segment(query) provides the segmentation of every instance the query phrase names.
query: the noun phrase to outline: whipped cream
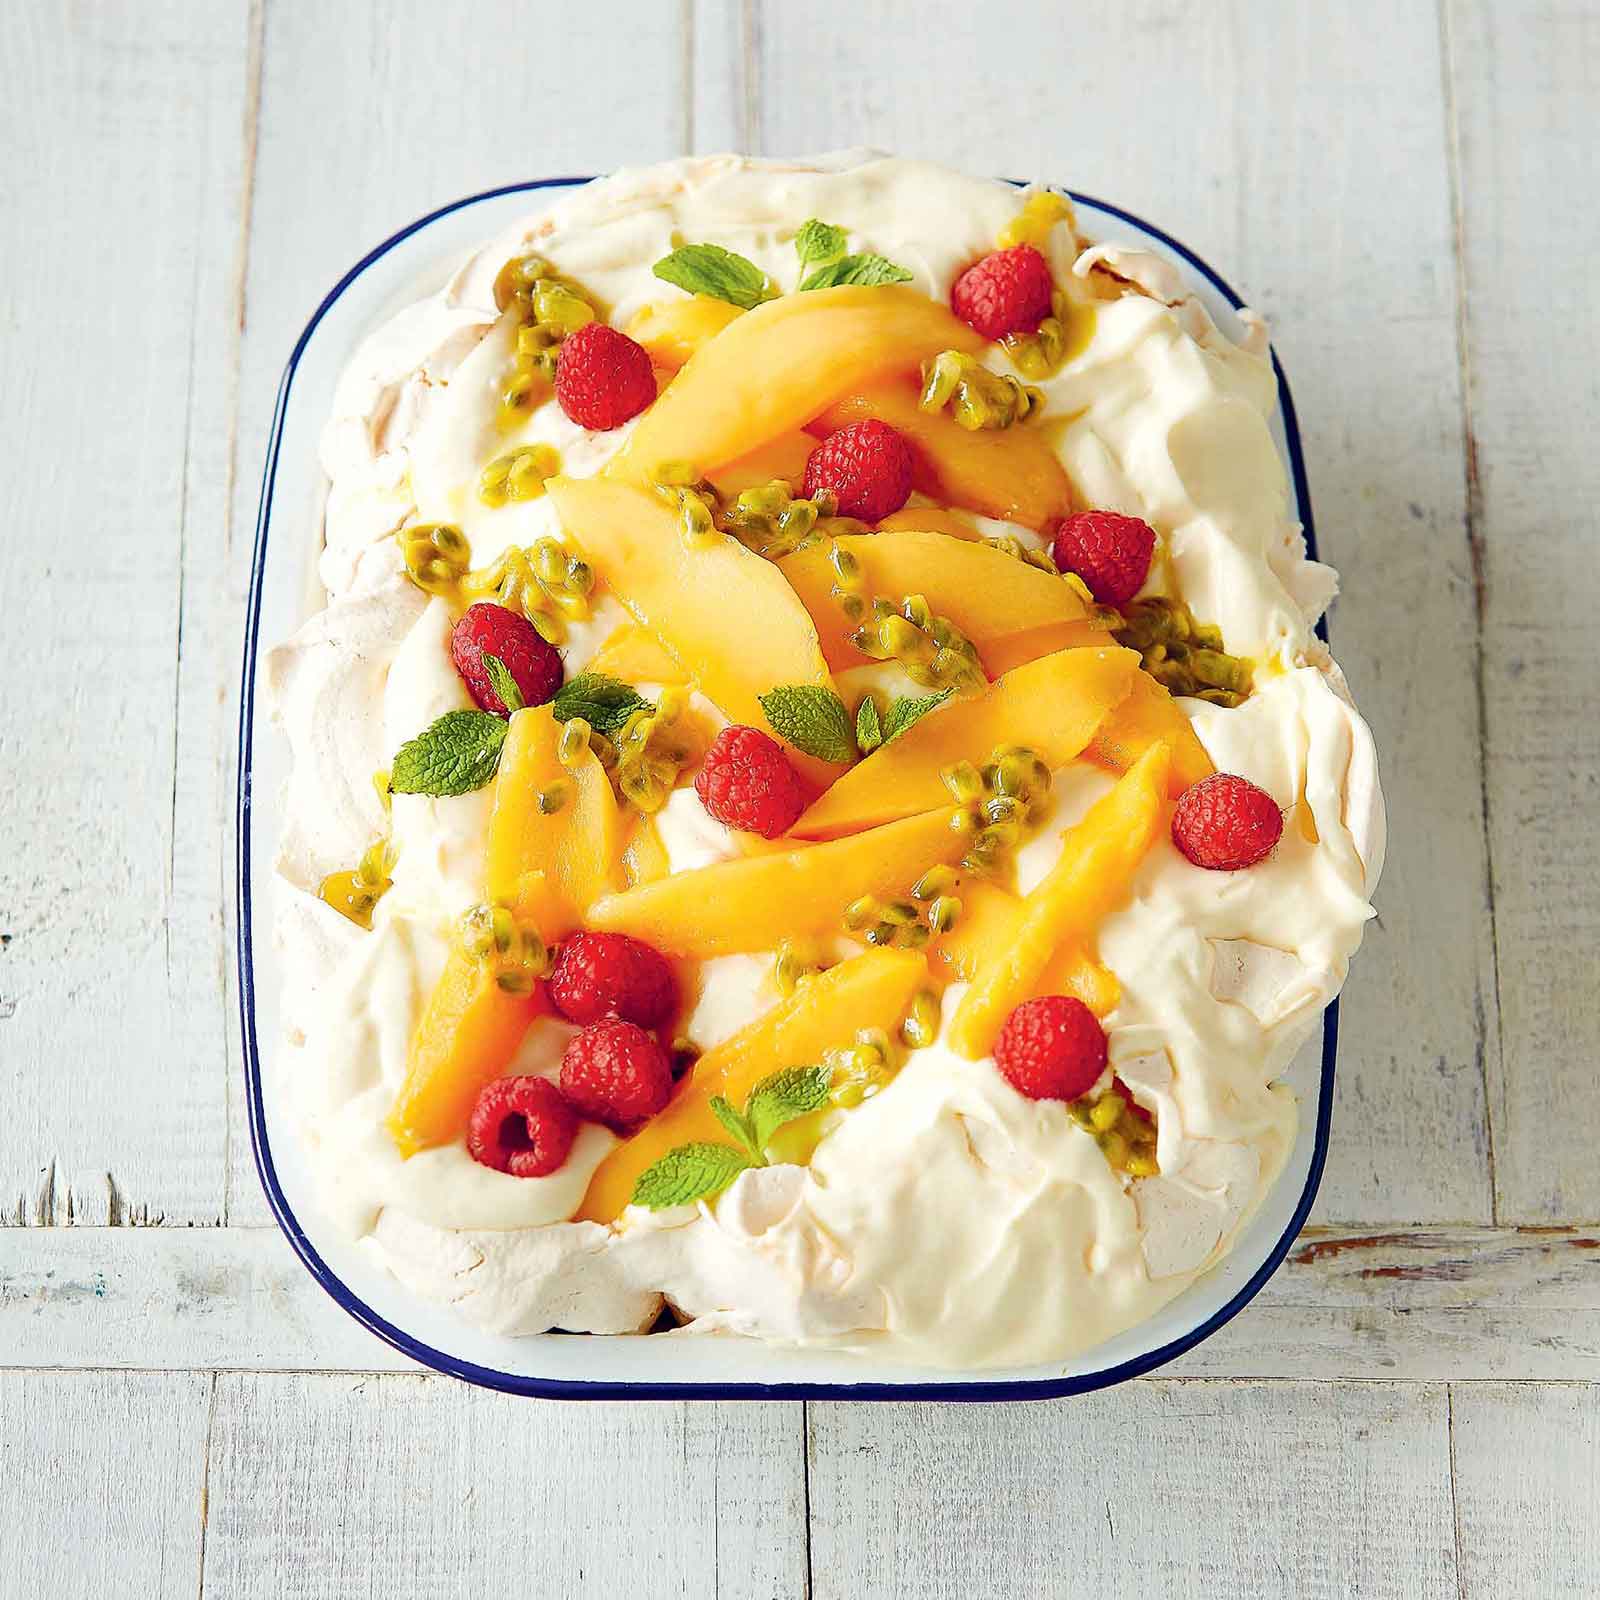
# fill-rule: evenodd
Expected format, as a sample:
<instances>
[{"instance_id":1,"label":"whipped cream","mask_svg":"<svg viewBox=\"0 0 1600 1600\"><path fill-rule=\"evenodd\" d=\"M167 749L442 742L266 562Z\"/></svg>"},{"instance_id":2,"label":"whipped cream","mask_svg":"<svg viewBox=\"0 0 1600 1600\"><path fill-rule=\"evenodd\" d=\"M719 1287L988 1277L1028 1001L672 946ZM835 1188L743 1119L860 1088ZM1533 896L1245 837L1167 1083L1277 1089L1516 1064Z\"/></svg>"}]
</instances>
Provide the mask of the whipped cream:
<instances>
[{"instance_id":1,"label":"whipped cream","mask_svg":"<svg viewBox=\"0 0 1600 1600\"><path fill-rule=\"evenodd\" d=\"M1047 250L1057 282L1091 287L1098 298L1088 345L1042 387L1060 458L1087 501L1145 517L1164 540L1149 590L1177 593L1258 668L1255 693L1235 711L1180 701L1218 768L1251 777L1290 814L1278 852L1249 873L1204 873L1160 840L1098 940L1122 997L1107 1021L1112 1068L1158 1120L1160 1177L1128 1182L1058 1103L1024 1100L989 1062L969 1063L939 1043L915 1054L882 1092L835 1121L808 1166L747 1171L714 1205L626 1213L614 1229L569 1221L613 1136L586 1126L566 1166L547 1179L520 1180L474 1164L461 1141L400 1160L382 1122L404 1073L407 1042L460 910L482 898L488 791L445 799L397 795L387 818L372 776L429 720L469 702L448 658L449 610L407 583L392 532L407 520L456 522L471 538L475 565L562 530L548 499L484 506L474 488L487 459L529 441L553 445L570 476L596 473L632 430L591 435L546 402L509 435L495 421L514 328L494 307L493 280L504 260L533 248L598 295L616 326L671 294L649 267L683 239L725 244L793 288L795 226L820 215L913 272L913 286L939 299L1019 209L1016 190L921 164L851 153L803 166L717 157L619 173L506 232L463 263L438 294L398 315L364 342L340 383L321 447L329 488L320 572L329 602L269 658L269 688L293 754L278 867L288 1040L273 1069L321 1172L330 1214L413 1290L498 1333L643 1331L670 1304L692 1333L859 1349L935 1366L994 1367L1063 1359L1147 1318L1220 1257L1281 1169L1295 1138L1296 1104L1277 1079L1343 981L1383 858L1383 812L1371 737L1312 626L1336 589L1332 571L1307 559L1269 423L1277 393L1258 318L1240 345L1224 337L1168 264L1145 252L1052 229ZM684 1030L702 1049L724 1041L776 1001L768 959L741 955L704 963ZM387 828L397 853L393 884L365 933L314 898L324 875L347 867ZM1018 855L1019 890L1040 882L1059 853L1061 836L1113 782L1078 763L1055 774L1051 817ZM673 872L733 857L738 843L681 788L655 820ZM568 676L580 670L625 614L605 595L563 648ZM531 1030L514 1069L555 1075L568 1029L546 1018ZM888 664L840 675L841 686L908 692ZM1037 545L1027 529L985 524Z\"/></svg>"}]
</instances>

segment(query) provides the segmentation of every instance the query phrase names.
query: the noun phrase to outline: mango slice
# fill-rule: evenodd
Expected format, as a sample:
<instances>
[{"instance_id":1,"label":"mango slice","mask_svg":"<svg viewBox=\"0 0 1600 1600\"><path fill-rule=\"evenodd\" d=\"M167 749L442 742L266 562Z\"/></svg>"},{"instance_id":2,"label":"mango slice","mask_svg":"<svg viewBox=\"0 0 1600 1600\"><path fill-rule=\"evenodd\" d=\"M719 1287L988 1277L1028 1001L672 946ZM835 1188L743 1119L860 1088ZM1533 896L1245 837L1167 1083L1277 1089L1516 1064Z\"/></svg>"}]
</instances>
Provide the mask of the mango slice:
<instances>
[{"instance_id":1,"label":"mango slice","mask_svg":"<svg viewBox=\"0 0 1600 1600\"><path fill-rule=\"evenodd\" d=\"M986 646L1005 636L1085 623L1089 607L1065 581L990 546L925 531L881 532L840 537L833 543L858 563L865 592L897 601L910 594L922 594L936 614L947 617L975 645L988 668ZM831 591L837 579L824 546L815 545L784 557L778 564L815 622L825 659L835 669L854 667L868 659L849 642L856 624L847 617ZM1110 643L1102 631L1092 626L1079 632L1089 639Z\"/></svg>"},{"instance_id":2,"label":"mango slice","mask_svg":"<svg viewBox=\"0 0 1600 1600\"><path fill-rule=\"evenodd\" d=\"M1216 769L1189 720L1164 686L1141 670L1127 698L1110 713L1084 752L1087 758L1113 771L1126 772L1157 742L1166 743L1172 755L1170 780L1173 799Z\"/></svg>"},{"instance_id":3,"label":"mango slice","mask_svg":"<svg viewBox=\"0 0 1600 1600\"><path fill-rule=\"evenodd\" d=\"M1065 650L1020 667L997 680L981 695L944 704L850 770L803 814L791 832L800 839L830 839L931 809L946 796L941 770L960 760L981 764L998 745L1020 745L1033 749L1053 769L1080 755L1109 711L1126 697L1140 671L1137 653L1114 647Z\"/></svg>"},{"instance_id":4,"label":"mango slice","mask_svg":"<svg viewBox=\"0 0 1600 1600\"><path fill-rule=\"evenodd\" d=\"M905 436L917 461L913 487L941 503L1040 530L1076 509L1072 486L1059 459L1036 425L1020 424L1003 429L965 430L947 412L927 413L919 409L916 383L902 379L851 392L810 420L811 431L824 436L862 418L878 418Z\"/></svg>"},{"instance_id":5,"label":"mango slice","mask_svg":"<svg viewBox=\"0 0 1600 1600\"><path fill-rule=\"evenodd\" d=\"M820 441L813 435L800 430L780 435L710 473L710 480L721 495L732 498L748 488L764 486L777 478L790 482L797 494L803 481L807 460Z\"/></svg>"},{"instance_id":6,"label":"mango slice","mask_svg":"<svg viewBox=\"0 0 1600 1600\"><path fill-rule=\"evenodd\" d=\"M983 536L976 522L966 513L941 507L919 505L906 507L880 520L876 526L879 532L921 531L938 532L969 541L980 541Z\"/></svg>"},{"instance_id":7,"label":"mango slice","mask_svg":"<svg viewBox=\"0 0 1600 1600\"><path fill-rule=\"evenodd\" d=\"M487 887L490 899L521 907L534 886L526 884L530 874L541 874L551 893L535 919L545 940L554 941L578 926L591 903L619 886L623 822L608 777L594 753L585 750L569 771L556 756L562 727L547 706L521 709L513 715L501 759L488 835ZM546 813L539 808L539 796L561 783L569 794L560 809Z\"/></svg>"},{"instance_id":8,"label":"mango slice","mask_svg":"<svg viewBox=\"0 0 1600 1600\"><path fill-rule=\"evenodd\" d=\"M645 348L655 366L674 372L681 368L697 350L742 313L741 308L710 296L695 295L689 298L644 306L633 318L626 329L627 335Z\"/></svg>"},{"instance_id":9,"label":"mango slice","mask_svg":"<svg viewBox=\"0 0 1600 1600\"><path fill-rule=\"evenodd\" d=\"M979 651L986 670L991 676L1000 676L1028 663L1062 650L1115 645L1111 634L1095 621L1087 618L1081 621L1055 623L1002 635L988 641Z\"/></svg>"},{"instance_id":10,"label":"mango slice","mask_svg":"<svg viewBox=\"0 0 1600 1600\"><path fill-rule=\"evenodd\" d=\"M630 484L599 478L575 480L563 476L548 480L547 490L567 531L581 547L599 577L641 625L647 628L731 721L769 730L758 696L780 685L831 685L830 675L810 616L776 567L727 536L690 549L683 540L675 510L654 494ZM789 754L797 769L819 787L831 782L841 768L792 749Z\"/></svg>"},{"instance_id":11,"label":"mango slice","mask_svg":"<svg viewBox=\"0 0 1600 1600\"><path fill-rule=\"evenodd\" d=\"M666 686L686 686L691 680L675 658L671 656L650 631L632 623L619 626L606 640L584 670L605 674L631 684L660 684Z\"/></svg>"},{"instance_id":12,"label":"mango slice","mask_svg":"<svg viewBox=\"0 0 1600 1600\"><path fill-rule=\"evenodd\" d=\"M886 372L917 372L922 361L947 348L976 352L985 342L943 305L903 285L851 286L781 296L737 317L695 353L641 419L630 441L604 469L610 478L648 483L664 463L693 463L705 476L770 440L802 427L813 417Z\"/></svg>"},{"instance_id":13,"label":"mango slice","mask_svg":"<svg viewBox=\"0 0 1600 1600\"><path fill-rule=\"evenodd\" d=\"M1023 916L1009 942L992 949L949 1025L951 1047L973 1060L989 1054L1001 1026L1016 1005L1038 993L1053 959L1069 942L1087 947L1100 923L1127 896L1133 875L1164 826L1171 757L1166 745L1156 744L1063 838L1063 852L1049 874L1025 899Z\"/></svg>"},{"instance_id":14,"label":"mango slice","mask_svg":"<svg viewBox=\"0 0 1600 1600\"><path fill-rule=\"evenodd\" d=\"M670 858L653 816L642 816L624 852L623 863L629 888L667 878L671 870Z\"/></svg>"},{"instance_id":15,"label":"mango slice","mask_svg":"<svg viewBox=\"0 0 1600 1600\"><path fill-rule=\"evenodd\" d=\"M542 984L526 995L510 994L498 985L493 968L454 948L431 994L410 1044L407 1075L385 1123L403 1157L461 1136L479 1091L507 1069L532 1022L544 1009Z\"/></svg>"},{"instance_id":16,"label":"mango slice","mask_svg":"<svg viewBox=\"0 0 1600 1600\"><path fill-rule=\"evenodd\" d=\"M860 896L901 896L931 865L958 860L968 840L951 826L952 809L948 806L830 843L749 856L685 872L602 899L590 908L588 923L593 928L630 934L674 955L704 959L736 953L773 950L782 940L840 931L844 908Z\"/></svg>"},{"instance_id":17,"label":"mango slice","mask_svg":"<svg viewBox=\"0 0 1600 1600\"><path fill-rule=\"evenodd\" d=\"M740 1107L758 1080L785 1067L818 1062L827 1050L848 1043L859 1028L895 1029L929 974L920 953L882 948L854 957L803 983L791 996L727 1041L701 1057L664 1111L608 1155L596 1171L576 1219L610 1223L628 1206L638 1176L669 1150L693 1140L725 1141L728 1135L709 1108L709 1099L720 1094Z\"/></svg>"}]
</instances>

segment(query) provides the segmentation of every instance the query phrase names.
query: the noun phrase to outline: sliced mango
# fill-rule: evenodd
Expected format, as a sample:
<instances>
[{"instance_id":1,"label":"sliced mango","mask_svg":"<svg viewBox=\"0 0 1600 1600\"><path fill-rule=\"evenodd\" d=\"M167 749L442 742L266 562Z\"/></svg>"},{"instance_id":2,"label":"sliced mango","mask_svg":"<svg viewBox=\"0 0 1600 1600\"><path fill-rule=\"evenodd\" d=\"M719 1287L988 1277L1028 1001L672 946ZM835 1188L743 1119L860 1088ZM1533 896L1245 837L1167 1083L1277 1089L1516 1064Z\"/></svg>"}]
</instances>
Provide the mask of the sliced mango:
<instances>
[{"instance_id":1,"label":"sliced mango","mask_svg":"<svg viewBox=\"0 0 1600 1600\"><path fill-rule=\"evenodd\" d=\"M1000 676L1028 663L1063 650L1114 645L1114 639L1099 623L1087 618L1081 621L1054 623L996 637L980 648L985 670L992 676Z\"/></svg>"},{"instance_id":2,"label":"sliced mango","mask_svg":"<svg viewBox=\"0 0 1600 1600\"><path fill-rule=\"evenodd\" d=\"M642 816L624 852L623 863L629 888L666 878L671 872L670 858L653 816Z\"/></svg>"},{"instance_id":3,"label":"sliced mango","mask_svg":"<svg viewBox=\"0 0 1600 1600\"><path fill-rule=\"evenodd\" d=\"M938 532L969 541L981 540L983 535L972 517L966 513L941 507L920 505L906 507L880 520L876 526L879 532L919 531Z\"/></svg>"},{"instance_id":4,"label":"sliced mango","mask_svg":"<svg viewBox=\"0 0 1600 1600\"><path fill-rule=\"evenodd\" d=\"M655 495L630 484L599 478L577 480L556 476L546 486L566 530L581 547L601 580L732 721L767 730L758 696L779 685L831 685L830 675L810 616L776 567L727 536L690 549L683 541L675 511ZM819 787L831 782L841 768L790 748L794 766Z\"/></svg>"},{"instance_id":5,"label":"sliced mango","mask_svg":"<svg viewBox=\"0 0 1600 1600\"><path fill-rule=\"evenodd\" d=\"M1168 744L1172 757L1170 780L1173 798L1216 770L1190 721L1163 685L1141 670L1127 698L1108 716L1084 752L1087 758L1116 772L1125 772L1157 742Z\"/></svg>"},{"instance_id":6,"label":"sliced mango","mask_svg":"<svg viewBox=\"0 0 1600 1600\"><path fill-rule=\"evenodd\" d=\"M1064 833L1062 854L1049 874L1025 899L1022 919L1008 943L992 949L949 1025L951 1046L973 1060L989 1054L998 1031L1015 1006L1038 993L1052 962L1069 943L1087 947L1103 919L1125 899L1135 872L1165 824L1170 755L1165 744L1153 746L1107 795L1097 802L1079 823Z\"/></svg>"},{"instance_id":7,"label":"sliced mango","mask_svg":"<svg viewBox=\"0 0 1600 1600\"><path fill-rule=\"evenodd\" d=\"M529 1026L543 1009L543 986L537 984L531 994L514 995L499 987L492 967L478 962L460 948L454 948L434 988L410 1044L407 1075L385 1122L402 1157L461 1136L479 1091L508 1068Z\"/></svg>"},{"instance_id":8,"label":"sliced mango","mask_svg":"<svg viewBox=\"0 0 1600 1600\"><path fill-rule=\"evenodd\" d=\"M655 366L672 371L680 369L696 351L742 313L741 308L710 296L695 295L689 298L644 306L631 320L626 331L628 336L645 348Z\"/></svg>"},{"instance_id":9,"label":"sliced mango","mask_svg":"<svg viewBox=\"0 0 1600 1600\"><path fill-rule=\"evenodd\" d=\"M893 1032L917 991L928 982L927 964L919 953L883 948L854 957L803 983L793 994L726 1042L703 1055L664 1111L608 1155L596 1171L576 1219L610 1223L628 1206L639 1175L669 1150L693 1140L725 1141L728 1135L709 1108L709 1099L720 1094L740 1107L758 1080L785 1067L818 1062L827 1050L848 1043L859 1028L880 1028Z\"/></svg>"},{"instance_id":10,"label":"sliced mango","mask_svg":"<svg viewBox=\"0 0 1600 1600\"><path fill-rule=\"evenodd\" d=\"M630 934L672 954L703 959L742 952L773 950L783 939L839 931L845 907L860 896L900 896L933 864L954 862L963 853L968 839L951 826L952 809L947 806L839 841L744 857L681 873L601 900L591 907L588 921L592 928Z\"/></svg>"},{"instance_id":11,"label":"sliced mango","mask_svg":"<svg viewBox=\"0 0 1600 1600\"><path fill-rule=\"evenodd\" d=\"M604 469L610 478L647 483L664 463L693 463L706 475L777 437L803 427L812 418L886 372L917 372L922 361L946 348L976 352L985 342L943 305L903 285L849 286L782 296L741 315L699 348L642 418L629 441Z\"/></svg>"},{"instance_id":12,"label":"sliced mango","mask_svg":"<svg viewBox=\"0 0 1600 1600\"><path fill-rule=\"evenodd\" d=\"M1009 635L1085 623L1089 614L1087 605L1065 581L990 546L927 531L881 532L841 537L832 542L858 562L865 592L895 600L914 594L923 595L935 614L947 617L974 645L988 667L987 646ZM833 669L853 667L868 659L849 642L854 626L831 592L836 580L826 547L815 545L785 557L778 563L815 622L825 658ZM1092 626L1078 630L1085 638L1110 643L1101 631Z\"/></svg>"},{"instance_id":13,"label":"sliced mango","mask_svg":"<svg viewBox=\"0 0 1600 1600\"><path fill-rule=\"evenodd\" d=\"M998 745L1031 747L1052 768L1064 765L1082 752L1109 711L1127 696L1140 669L1137 653L1113 647L1065 650L1018 668L994 682L984 693L940 707L847 772L802 815L792 832L801 839L835 838L936 807L946 794L940 771L957 761L984 762Z\"/></svg>"},{"instance_id":14,"label":"sliced mango","mask_svg":"<svg viewBox=\"0 0 1600 1600\"><path fill-rule=\"evenodd\" d=\"M648 629L629 623L619 627L606 639L585 670L601 673L634 685L646 683L685 687L691 680L678 662Z\"/></svg>"},{"instance_id":15,"label":"sliced mango","mask_svg":"<svg viewBox=\"0 0 1600 1600\"><path fill-rule=\"evenodd\" d=\"M745 489L763 486L777 479L785 480L798 490L803 481L807 460L820 441L814 436L802 431L793 431L770 440L743 456L715 470L710 476L713 486L725 497L735 497Z\"/></svg>"},{"instance_id":16,"label":"sliced mango","mask_svg":"<svg viewBox=\"0 0 1600 1600\"><path fill-rule=\"evenodd\" d=\"M591 903L616 888L621 880L622 820L608 777L593 752L584 751L569 771L556 756L562 727L547 705L520 710L513 715L500 762L488 835L487 885L490 899L520 906L525 897L525 881L530 874L542 874L551 892L544 914L536 917L541 934L551 942L578 926ZM539 808L539 796L558 784L565 784L569 797L559 809L546 813Z\"/></svg>"},{"instance_id":17,"label":"sliced mango","mask_svg":"<svg viewBox=\"0 0 1600 1600\"><path fill-rule=\"evenodd\" d=\"M1059 459L1035 426L1021 424L1002 429L966 430L946 412L928 413L919 409L916 383L902 379L855 391L815 415L809 430L824 437L850 423L877 417L905 436L915 456L914 487L938 502L1039 530L1076 509L1071 483Z\"/></svg>"}]
</instances>

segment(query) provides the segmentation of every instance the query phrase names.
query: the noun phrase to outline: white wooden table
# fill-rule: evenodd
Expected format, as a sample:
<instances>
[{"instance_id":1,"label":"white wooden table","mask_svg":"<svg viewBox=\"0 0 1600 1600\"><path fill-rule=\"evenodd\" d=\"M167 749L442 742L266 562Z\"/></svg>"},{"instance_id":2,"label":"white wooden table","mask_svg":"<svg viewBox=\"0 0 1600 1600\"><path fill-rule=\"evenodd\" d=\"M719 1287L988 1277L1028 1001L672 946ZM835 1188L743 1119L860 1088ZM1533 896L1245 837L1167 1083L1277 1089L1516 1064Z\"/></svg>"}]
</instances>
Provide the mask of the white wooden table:
<instances>
[{"instance_id":1,"label":"white wooden table","mask_svg":"<svg viewBox=\"0 0 1600 1600\"><path fill-rule=\"evenodd\" d=\"M28 0L0 25L0 474L8 512L0 568L0 1370L0 1598L43 1596L1041 1596L1593 1596L1600 1593L1600 668L1596 668L1600 193L1600 4L1385 0L1346 5L722 0L539 7L522 0ZM1079 187L1161 222L1217 264L1270 318L1300 406L1324 552L1345 574L1334 639L1383 751L1393 839L1380 912L1349 989L1332 1156L1313 1226L1262 1299L1217 1337L1161 1376L1083 1400L1022 1407L520 1403L411 1370L327 1303L272 1226L249 1159L230 975L235 674L255 503L277 372L323 289L370 244L437 203L505 181L730 147L781 154L859 142Z\"/></svg>"}]
</instances>

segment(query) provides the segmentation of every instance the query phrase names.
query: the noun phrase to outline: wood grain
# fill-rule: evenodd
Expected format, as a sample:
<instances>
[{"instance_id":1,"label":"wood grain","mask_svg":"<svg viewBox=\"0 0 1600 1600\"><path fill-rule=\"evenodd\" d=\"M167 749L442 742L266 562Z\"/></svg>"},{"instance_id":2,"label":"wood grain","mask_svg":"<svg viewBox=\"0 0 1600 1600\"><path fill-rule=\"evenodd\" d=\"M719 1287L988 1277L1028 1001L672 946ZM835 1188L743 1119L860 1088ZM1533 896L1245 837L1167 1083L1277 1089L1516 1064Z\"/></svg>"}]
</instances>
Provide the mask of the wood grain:
<instances>
[{"instance_id":1,"label":"wood grain","mask_svg":"<svg viewBox=\"0 0 1600 1600\"><path fill-rule=\"evenodd\" d=\"M206 1534L206 1592L234 1600L320 1600L329 1595L395 1600L473 1593L578 1596L729 1594L756 1597L800 1596L803 1587L805 1511L797 1405L730 1406L538 1404L427 1378L224 1375L219 1379L210 1463L211 1511Z\"/></svg>"},{"instance_id":2,"label":"wood grain","mask_svg":"<svg viewBox=\"0 0 1600 1600\"><path fill-rule=\"evenodd\" d=\"M5 1515L0 1516L0 1600L103 1600L110 1594L137 1596L142 1600L192 1600L199 1590L207 1424L213 1378L201 1375L19 1375L0 1372L0 1472L7 1486Z\"/></svg>"},{"instance_id":3,"label":"wood grain","mask_svg":"<svg viewBox=\"0 0 1600 1600\"><path fill-rule=\"evenodd\" d=\"M213 638L211 597L186 586L186 553L218 539L230 435L231 252L238 230L248 19L243 0L203 6L167 0L137 7L22 7L0 32L0 147L6 151L5 343L9 377L0 392L1 476L11 532L0 544L0 643L9 665L0 710L0 1079L8 1112L0 1125L0 1219L14 1223L220 1220L227 1137L219 906L224 848L214 718L174 715L183 700L217 702L221 661L203 648L186 662L184 645Z\"/></svg>"},{"instance_id":4,"label":"wood grain","mask_svg":"<svg viewBox=\"0 0 1600 1600\"><path fill-rule=\"evenodd\" d=\"M1484 640L1482 688L1486 707L1487 808L1499 943L1504 1055L1493 1104L1501 1216L1518 1222L1600 1215L1600 1164L1595 1161L1595 1130L1600 1127L1600 839L1599 667L1588 640L1600 596L1593 507L1600 490L1600 461L1592 440L1600 341L1588 266L1600 245L1600 217L1573 197L1593 193L1600 176L1593 126L1600 67L1600 15L1591 6L1462 4L1450 7L1466 292L1465 325L1474 472L1475 570Z\"/></svg>"},{"instance_id":5,"label":"wood grain","mask_svg":"<svg viewBox=\"0 0 1600 1600\"><path fill-rule=\"evenodd\" d=\"M1484 1088L1498 1045L1482 821L1473 586L1466 530L1452 226L1437 18L1424 7L1176 7L1158 2L1073 10L1071 27L1047 40L1030 0L1003 0L953 13L930 28L915 0L893 0L864 15L846 0L798 8L769 2L761 8L761 149L778 154L814 143L815 100L806 77L785 70L819 28L829 30L830 140L870 143L976 170L1047 179L1109 198L1169 229L1217 266L1269 320L1296 392L1323 554L1342 570L1346 597L1331 619L1335 647L1377 736L1392 821L1389 865L1377 898L1380 916L1354 966L1344 1016L1334 1142L1316 1216L1335 1223L1492 1220ZM1360 115L1351 114L1350 84L1362 84Z\"/></svg>"},{"instance_id":6,"label":"wood grain","mask_svg":"<svg viewBox=\"0 0 1600 1600\"><path fill-rule=\"evenodd\" d=\"M1022 1407L949 1406L863 1407L832 1403L810 1406L809 1448L815 1600L928 1600L986 1595L1138 1597L1311 1596L1445 1600L1457 1597L1447 1452L1447 1396L1440 1386L1375 1384L1346 1387L1332 1407L1322 1386L1142 1382L1105 1395Z\"/></svg>"}]
</instances>

